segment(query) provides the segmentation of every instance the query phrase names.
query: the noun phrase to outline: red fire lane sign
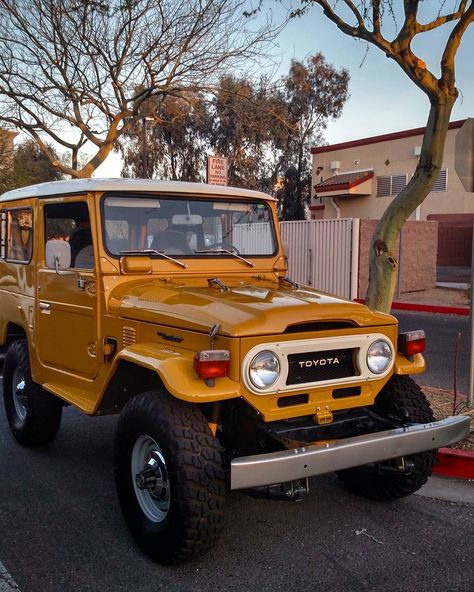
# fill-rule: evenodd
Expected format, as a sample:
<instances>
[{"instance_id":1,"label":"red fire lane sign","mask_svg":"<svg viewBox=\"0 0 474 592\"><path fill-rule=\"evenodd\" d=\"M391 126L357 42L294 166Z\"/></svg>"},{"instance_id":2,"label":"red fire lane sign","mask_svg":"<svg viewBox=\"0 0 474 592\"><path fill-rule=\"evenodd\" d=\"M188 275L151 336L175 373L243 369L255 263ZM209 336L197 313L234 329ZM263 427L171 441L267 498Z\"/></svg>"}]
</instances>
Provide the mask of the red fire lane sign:
<instances>
[{"instance_id":1,"label":"red fire lane sign","mask_svg":"<svg viewBox=\"0 0 474 592\"><path fill-rule=\"evenodd\" d=\"M207 180L208 184L217 185L221 185L226 186L228 183L228 167L227 158L223 157L212 156L208 156L207 171Z\"/></svg>"}]
</instances>

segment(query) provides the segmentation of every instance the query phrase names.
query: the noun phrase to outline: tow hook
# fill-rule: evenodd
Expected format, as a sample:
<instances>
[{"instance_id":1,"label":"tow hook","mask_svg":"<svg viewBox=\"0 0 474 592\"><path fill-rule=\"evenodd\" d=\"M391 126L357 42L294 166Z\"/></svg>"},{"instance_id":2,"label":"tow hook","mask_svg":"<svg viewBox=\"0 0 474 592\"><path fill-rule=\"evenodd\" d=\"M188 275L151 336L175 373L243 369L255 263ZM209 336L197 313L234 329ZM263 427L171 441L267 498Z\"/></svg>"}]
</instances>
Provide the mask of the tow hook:
<instances>
[{"instance_id":1,"label":"tow hook","mask_svg":"<svg viewBox=\"0 0 474 592\"><path fill-rule=\"evenodd\" d=\"M292 501L299 502L303 500L305 494L309 493L309 483L308 478L267 486L258 487L242 490L248 495L252 497L261 498L276 501Z\"/></svg>"},{"instance_id":2,"label":"tow hook","mask_svg":"<svg viewBox=\"0 0 474 592\"><path fill-rule=\"evenodd\" d=\"M406 459L405 457L400 457L393 460L392 464L377 464L379 474L388 473L396 473L406 475L410 475L414 472L415 465L414 461Z\"/></svg>"}]
</instances>

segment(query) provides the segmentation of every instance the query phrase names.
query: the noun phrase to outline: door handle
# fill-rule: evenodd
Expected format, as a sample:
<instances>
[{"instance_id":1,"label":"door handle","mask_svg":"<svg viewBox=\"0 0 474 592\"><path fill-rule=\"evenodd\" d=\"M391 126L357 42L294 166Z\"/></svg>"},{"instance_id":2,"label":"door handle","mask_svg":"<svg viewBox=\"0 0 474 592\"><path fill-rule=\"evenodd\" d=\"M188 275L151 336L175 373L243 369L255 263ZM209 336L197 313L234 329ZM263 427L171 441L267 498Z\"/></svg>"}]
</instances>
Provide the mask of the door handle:
<instances>
[{"instance_id":1,"label":"door handle","mask_svg":"<svg viewBox=\"0 0 474 592\"><path fill-rule=\"evenodd\" d=\"M41 312L48 313L50 312L50 304L43 302L40 301L39 304L39 308Z\"/></svg>"}]
</instances>

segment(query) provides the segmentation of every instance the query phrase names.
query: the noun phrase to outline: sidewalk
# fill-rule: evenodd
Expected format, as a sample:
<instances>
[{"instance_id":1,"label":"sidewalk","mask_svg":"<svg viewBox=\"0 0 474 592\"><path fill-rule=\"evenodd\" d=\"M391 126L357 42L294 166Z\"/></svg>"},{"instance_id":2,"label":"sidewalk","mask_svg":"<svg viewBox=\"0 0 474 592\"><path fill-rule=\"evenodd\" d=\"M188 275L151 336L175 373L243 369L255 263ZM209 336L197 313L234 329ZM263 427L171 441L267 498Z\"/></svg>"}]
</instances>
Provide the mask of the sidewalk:
<instances>
[{"instance_id":1,"label":"sidewalk","mask_svg":"<svg viewBox=\"0 0 474 592\"><path fill-rule=\"evenodd\" d=\"M416 495L456 503L461 503L474 504L474 480L465 480L454 478L442 477L433 475L421 489L416 492Z\"/></svg>"},{"instance_id":2,"label":"sidewalk","mask_svg":"<svg viewBox=\"0 0 474 592\"><path fill-rule=\"evenodd\" d=\"M437 282L436 287L424 290L411 292L395 293L392 305L392 310L408 310L422 312L428 312L444 314L453 314L469 316L470 312L470 285L466 283L442 282ZM358 302L364 303L365 299L361 297L354 300Z\"/></svg>"},{"instance_id":3,"label":"sidewalk","mask_svg":"<svg viewBox=\"0 0 474 592\"><path fill-rule=\"evenodd\" d=\"M397 304L404 305L412 305L414 310L420 309L421 310L436 312L446 312L440 309L452 309L452 314L469 314L470 301L469 300L469 292L467 288L467 284L447 283L437 284L437 287L426 290L404 293L395 296L393 308L397 308Z\"/></svg>"}]
</instances>

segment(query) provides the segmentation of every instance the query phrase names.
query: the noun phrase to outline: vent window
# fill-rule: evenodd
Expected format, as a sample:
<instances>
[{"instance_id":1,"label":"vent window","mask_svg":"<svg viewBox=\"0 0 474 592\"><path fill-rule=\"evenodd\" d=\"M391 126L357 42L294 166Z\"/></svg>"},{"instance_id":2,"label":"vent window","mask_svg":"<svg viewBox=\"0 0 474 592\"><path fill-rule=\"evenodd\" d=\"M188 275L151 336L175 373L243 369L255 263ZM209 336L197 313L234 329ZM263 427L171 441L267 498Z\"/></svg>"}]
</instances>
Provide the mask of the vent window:
<instances>
[{"instance_id":1,"label":"vent window","mask_svg":"<svg viewBox=\"0 0 474 592\"><path fill-rule=\"evenodd\" d=\"M31 260L32 254L32 240L33 236L32 231L33 224L32 215L32 208L15 208L2 213L2 220L1 224L2 228L1 253L2 257L9 261L20 263L27 263Z\"/></svg>"}]
</instances>

